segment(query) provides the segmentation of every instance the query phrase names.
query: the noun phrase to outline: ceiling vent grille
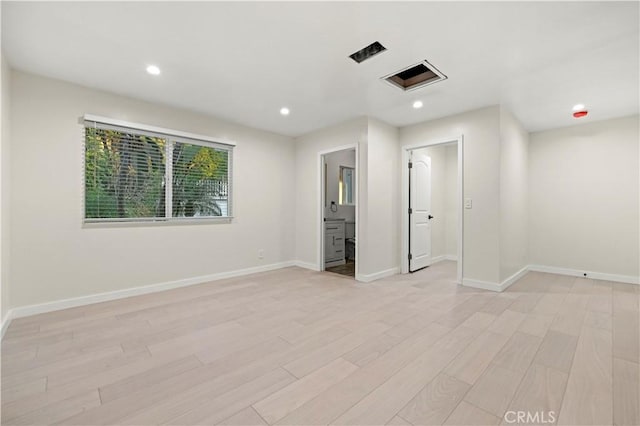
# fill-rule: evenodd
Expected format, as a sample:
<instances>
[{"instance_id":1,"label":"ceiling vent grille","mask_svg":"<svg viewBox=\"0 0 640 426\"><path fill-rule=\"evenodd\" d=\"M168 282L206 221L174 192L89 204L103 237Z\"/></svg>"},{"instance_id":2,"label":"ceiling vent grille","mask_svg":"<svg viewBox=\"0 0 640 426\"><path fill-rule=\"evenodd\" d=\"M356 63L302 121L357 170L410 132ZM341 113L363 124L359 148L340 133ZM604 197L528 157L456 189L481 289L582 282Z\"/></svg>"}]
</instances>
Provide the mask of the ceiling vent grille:
<instances>
[{"instance_id":1,"label":"ceiling vent grille","mask_svg":"<svg viewBox=\"0 0 640 426\"><path fill-rule=\"evenodd\" d=\"M377 41L348 56L356 62L359 63L371 58L376 55L386 50L387 50L382 44Z\"/></svg>"},{"instance_id":2,"label":"ceiling vent grille","mask_svg":"<svg viewBox=\"0 0 640 426\"><path fill-rule=\"evenodd\" d=\"M447 79L447 76L442 73L425 60L417 64L411 65L399 71L381 78L396 87L400 88L404 91L410 91Z\"/></svg>"}]
</instances>

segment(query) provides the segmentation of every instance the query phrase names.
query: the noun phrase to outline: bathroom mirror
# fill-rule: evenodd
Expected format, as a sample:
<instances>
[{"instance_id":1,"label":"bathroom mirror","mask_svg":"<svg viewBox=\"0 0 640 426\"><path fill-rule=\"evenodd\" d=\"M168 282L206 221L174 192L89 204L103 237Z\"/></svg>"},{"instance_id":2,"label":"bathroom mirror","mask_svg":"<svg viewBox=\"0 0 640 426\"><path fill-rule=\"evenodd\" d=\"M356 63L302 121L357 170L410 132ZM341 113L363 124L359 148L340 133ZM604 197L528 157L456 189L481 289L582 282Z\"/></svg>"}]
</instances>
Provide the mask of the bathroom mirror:
<instances>
[{"instance_id":1,"label":"bathroom mirror","mask_svg":"<svg viewBox=\"0 0 640 426\"><path fill-rule=\"evenodd\" d=\"M344 166L340 166L339 179L339 205L355 205L355 169L351 167Z\"/></svg>"}]
</instances>

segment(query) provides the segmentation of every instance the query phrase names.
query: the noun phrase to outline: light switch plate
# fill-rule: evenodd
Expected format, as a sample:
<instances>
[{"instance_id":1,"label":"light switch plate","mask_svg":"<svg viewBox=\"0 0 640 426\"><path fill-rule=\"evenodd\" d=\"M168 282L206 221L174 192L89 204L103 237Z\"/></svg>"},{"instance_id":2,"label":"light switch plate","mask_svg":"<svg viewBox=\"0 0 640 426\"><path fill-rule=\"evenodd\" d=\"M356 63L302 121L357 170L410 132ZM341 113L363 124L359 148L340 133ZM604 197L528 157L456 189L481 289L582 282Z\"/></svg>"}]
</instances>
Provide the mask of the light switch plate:
<instances>
[{"instance_id":1,"label":"light switch plate","mask_svg":"<svg viewBox=\"0 0 640 426\"><path fill-rule=\"evenodd\" d=\"M470 198L465 198L464 203L464 208L467 209L472 209L472 199Z\"/></svg>"}]
</instances>

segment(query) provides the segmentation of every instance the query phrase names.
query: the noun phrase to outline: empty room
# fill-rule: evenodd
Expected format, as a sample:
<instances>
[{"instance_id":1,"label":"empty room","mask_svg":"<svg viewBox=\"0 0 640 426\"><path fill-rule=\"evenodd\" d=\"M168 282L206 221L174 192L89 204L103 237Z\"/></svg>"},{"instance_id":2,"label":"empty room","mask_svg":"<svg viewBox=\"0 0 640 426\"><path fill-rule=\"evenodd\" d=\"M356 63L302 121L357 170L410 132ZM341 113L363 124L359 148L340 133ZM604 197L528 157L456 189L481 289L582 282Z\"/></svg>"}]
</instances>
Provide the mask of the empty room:
<instances>
[{"instance_id":1,"label":"empty room","mask_svg":"<svg viewBox=\"0 0 640 426\"><path fill-rule=\"evenodd\" d=\"M202 2L1 1L0 208L1 425L640 425L640 1L507 2Z\"/></svg>"}]
</instances>

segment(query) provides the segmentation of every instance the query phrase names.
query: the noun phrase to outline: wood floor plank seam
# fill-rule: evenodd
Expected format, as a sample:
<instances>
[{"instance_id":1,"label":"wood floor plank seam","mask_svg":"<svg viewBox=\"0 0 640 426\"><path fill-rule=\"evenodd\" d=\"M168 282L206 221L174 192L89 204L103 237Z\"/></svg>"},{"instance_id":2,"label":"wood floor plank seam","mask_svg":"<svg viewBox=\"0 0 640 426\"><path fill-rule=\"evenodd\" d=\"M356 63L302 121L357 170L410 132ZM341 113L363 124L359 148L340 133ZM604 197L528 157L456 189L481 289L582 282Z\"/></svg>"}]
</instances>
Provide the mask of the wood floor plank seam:
<instances>
[{"instance_id":1,"label":"wood floor plank seam","mask_svg":"<svg viewBox=\"0 0 640 426\"><path fill-rule=\"evenodd\" d=\"M592 379L599 380L603 377L589 377L589 374L599 375L597 360L603 354L598 354L598 347L585 347L588 343L597 346L599 340L605 339L609 336L597 336L597 334L612 334L603 330L595 331L594 336L589 335L593 329L583 327L567 384L558 418L558 424L580 423L585 424L613 424L613 408L604 402L605 398L598 398L604 395L600 395L595 399L585 400L584 392L585 388L591 392L590 396L603 390L600 386L593 386ZM576 360L578 356L580 350L581 360L586 357L594 362L587 366L582 365L578 366ZM610 355L609 366L609 373L613 367L613 359ZM613 386L612 381L605 377L603 381L608 382ZM613 391L604 393L608 393L613 399ZM597 420L592 415L599 416ZM606 416L608 420L602 421Z\"/></svg>"},{"instance_id":2,"label":"wood floor plank seam","mask_svg":"<svg viewBox=\"0 0 640 426\"><path fill-rule=\"evenodd\" d=\"M269 423L264 419L265 418L261 416L259 412L258 412L254 409L253 409L253 405L251 406L253 410L260 419L262 419L262 421L263 421L265 425L270 425L270 423Z\"/></svg>"},{"instance_id":3,"label":"wood floor plank seam","mask_svg":"<svg viewBox=\"0 0 640 426\"><path fill-rule=\"evenodd\" d=\"M463 398L463 399L459 405L463 402L464 402L467 404L471 405L476 409L485 413L488 415L493 416L493 414L475 405L474 404L467 401ZM452 416L455 409L447 417L443 423L443 424L447 424L448 421L451 416Z\"/></svg>"},{"instance_id":4,"label":"wood floor plank seam","mask_svg":"<svg viewBox=\"0 0 640 426\"><path fill-rule=\"evenodd\" d=\"M444 417L440 423L444 423L451 414L464 399L464 398L472 386L459 379L455 379L467 385L467 389L460 393L459 399L455 405L451 407L448 413ZM401 408L396 415L397 416L410 423L416 425L416 424L420 425L424 423L421 422L416 423L410 420L406 420L408 416L402 414L404 410L405 412L407 408L417 396L416 396ZM424 388L419 391L416 395L419 395L433 383L436 379L435 377L432 381L427 384ZM439 376L447 373L440 372ZM427 424L433 424L431 421Z\"/></svg>"},{"instance_id":5,"label":"wood floor plank seam","mask_svg":"<svg viewBox=\"0 0 640 426\"><path fill-rule=\"evenodd\" d=\"M526 373L531 367L543 344L539 344L534 355L531 357L526 369L522 372L518 371L516 373L520 374L520 378L517 384L514 388L514 390L509 399L506 403L504 407L509 407L512 403L517 394L517 392L521 385L525 377ZM495 356L489 364L484 370L482 374L486 372L490 365L495 365ZM480 407L479 407L468 400L463 398L467 403L471 404L484 411L487 411ZM471 391L471 387L467 392L467 394ZM501 413L501 417L503 417L505 413ZM549 333L549 329L545 335ZM509 343L507 342L505 346ZM496 413L491 413L494 415Z\"/></svg>"},{"instance_id":6,"label":"wood floor plank seam","mask_svg":"<svg viewBox=\"0 0 640 426\"><path fill-rule=\"evenodd\" d=\"M413 274L392 276L366 285L328 273L289 268L17 319L11 324L2 342L2 423L72 424L135 423L321 424L340 423L395 424L505 423L506 409L554 409L559 423L640 424L640 306L640 293L635 286L530 271L501 294L455 285L456 263L445 261Z\"/></svg>"},{"instance_id":7,"label":"wood floor plank seam","mask_svg":"<svg viewBox=\"0 0 640 426\"><path fill-rule=\"evenodd\" d=\"M542 342L544 342L544 338L543 338L530 362L525 372L522 376L516 388L516 392L514 392L506 407L510 407L517 395L517 392L525 378L526 373L531 367L535 362L536 358L538 354L542 348ZM562 401L560 401L560 408L556 414L556 419L559 418L562 405ZM575 355L575 349L574 353L571 359L571 365L573 365L573 359ZM564 389L562 393L564 399L564 394L566 391L566 382ZM549 334L551 330L547 328L547 334L546 332L545 337ZM552 368L551 366L547 368Z\"/></svg>"},{"instance_id":8,"label":"wood floor plank seam","mask_svg":"<svg viewBox=\"0 0 640 426\"><path fill-rule=\"evenodd\" d=\"M420 368L415 371L416 374L423 374L428 371L427 382L431 382L449 362L445 359L440 361L440 366L437 370L427 370L438 363L438 357L450 350L454 353L459 353L471 343L473 330L461 325L438 339L429 350L420 355L375 388L337 418L332 421L334 424L337 420L343 422L339 424L351 424L347 421L350 417L357 416L371 416L372 410L380 409L386 401L384 397L378 397L377 404L373 404L368 410L365 405L374 393L378 394L382 389L386 389L388 384L407 374L419 366L425 368ZM388 419L380 419L385 422L389 420L401 410L405 404L400 403L395 412L387 412ZM415 391L404 398L407 402L414 398L420 391L423 388L417 384ZM400 394L396 390L396 386L390 386L393 391L388 393L387 401L392 400ZM405 385L409 380L402 380L396 385ZM357 407L360 411L360 414L354 413ZM413 374L406 378L410 379ZM462 336L457 336L457 334L462 334Z\"/></svg>"},{"instance_id":9,"label":"wood floor plank seam","mask_svg":"<svg viewBox=\"0 0 640 426\"><path fill-rule=\"evenodd\" d=\"M410 358L405 359L395 360L397 362L391 362L391 366L393 373L385 376L386 377L371 388L360 393L351 401L349 405L341 408L340 411L336 411L329 416L325 415L325 420L323 423L329 424L335 421L341 415L356 404L363 398L367 396L383 383L384 383L394 374L415 359L421 353L417 352L411 354ZM369 379L370 367L376 363L374 362L357 371L342 382L329 389L334 392L337 386L342 386L348 380L360 374L358 378L362 378L365 373L364 379ZM421 337L416 337L412 340L408 341L409 348L404 349L408 350L421 347L420 345L422 337L429 336L431 331L426 330ZM327 395L327 391L301 407L301 409L308 405L317 401L320 396ZM388 362L390 352L384 357L375 361L379 363L383 361ZM436 338L445 334L433 331ZM433 328L447 328L443 326L436 326L434 322ZM354 385L349 382L349 388ZM290 417L288 416L282 420L286 420ZM402 347L397 345L396 349ZM297 410L291 414L296 414ZM300 423L296 421L292 424Z\"/></svg>"}]
</instances>

